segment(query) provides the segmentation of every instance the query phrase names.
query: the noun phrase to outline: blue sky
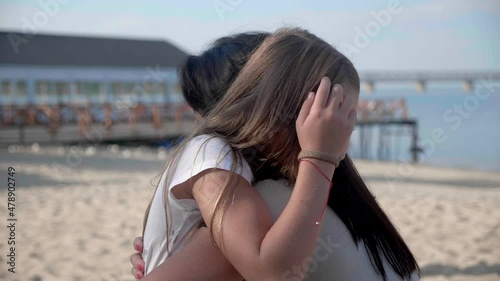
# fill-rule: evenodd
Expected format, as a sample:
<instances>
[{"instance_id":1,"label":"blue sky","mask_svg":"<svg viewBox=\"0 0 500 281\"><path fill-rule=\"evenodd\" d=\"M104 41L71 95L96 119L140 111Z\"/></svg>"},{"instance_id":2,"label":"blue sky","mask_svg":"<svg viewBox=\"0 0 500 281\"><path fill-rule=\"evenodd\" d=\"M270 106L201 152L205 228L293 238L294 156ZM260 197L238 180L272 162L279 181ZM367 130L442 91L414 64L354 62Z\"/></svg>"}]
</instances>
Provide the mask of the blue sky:
<instances>
[{"instance_id":1,"label":"blue sky","mask_svg":"<svg viewBox=\"0 0 500 281\"><path fill-rule=\"evenodd\" d=\"M150 38L167 40L191 53L198 53L216 38L233 33L254 30L272 31L282 26L296 26L306 28L348 54L359 70L479 70L500 69L500 0L481 0L477 1L457 0L427 1L403 0L304 1L292 0L287 1L233 0L175 1L146 0L141 1L91 0L0 0L0 29L20 31L31 25L39 33L46 33L137 38ZM384 21L377 21L375 14L391 15ZM45 7L51 7L45 22L41 13L48 13ZM361 45L358 39L363 36L366 40ZM389 6L398 8L390 10Z\"/></svg>"}]
</instances>

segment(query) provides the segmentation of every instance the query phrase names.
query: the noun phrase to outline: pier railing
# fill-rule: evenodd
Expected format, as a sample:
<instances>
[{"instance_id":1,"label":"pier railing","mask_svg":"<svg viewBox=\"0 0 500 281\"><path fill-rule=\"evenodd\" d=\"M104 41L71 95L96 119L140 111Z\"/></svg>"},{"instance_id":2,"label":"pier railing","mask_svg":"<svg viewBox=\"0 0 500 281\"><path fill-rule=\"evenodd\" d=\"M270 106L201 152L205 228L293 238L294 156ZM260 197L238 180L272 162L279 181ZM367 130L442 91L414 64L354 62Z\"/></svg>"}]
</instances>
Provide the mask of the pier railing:
<instances>
[{"instance_id":1,"label":"pier railing","mask_svg":"<svg viewBox=\"0 0 500 281\"><path fill-rule=\"evenodd\" d=\"M193 111L186 103L179 104L162 104L148 105L138 104L124 107L111 104L71 104L20 106L10 105L0 106L0 144L24 144L36 142L75 142L88 139L92 135L99 134L102 140L118 140L174 137L186 134L191 129L194 118Z\"/></svg>"},{"instance_id":2,"label":"pier railing","mask_svg":"<svg viewBox=\"0 0 500 281\"><path fill-rule=\"evenodd\" d=\"M185 103L172 104L137 104L125 106L119 106L115 104L86 104L67 104L24 106L0 106L0 145L40 143L54 143L110 141L149 141L182 136L190 133L194 124L194 114L191 108ZM358 116L356 136L359 143L351 144L351 154L358 158L393 161L396 154L402 154L396 149L403 149L405 155L410 155L410 161L418 162L418 155L421 151L418 145L418 121L409 117L405 99L376 99L374 100L360 100L358 107ZM409 139L409 148L403 148L393 145L403 138Z\"/></svg>"}]
</instances>

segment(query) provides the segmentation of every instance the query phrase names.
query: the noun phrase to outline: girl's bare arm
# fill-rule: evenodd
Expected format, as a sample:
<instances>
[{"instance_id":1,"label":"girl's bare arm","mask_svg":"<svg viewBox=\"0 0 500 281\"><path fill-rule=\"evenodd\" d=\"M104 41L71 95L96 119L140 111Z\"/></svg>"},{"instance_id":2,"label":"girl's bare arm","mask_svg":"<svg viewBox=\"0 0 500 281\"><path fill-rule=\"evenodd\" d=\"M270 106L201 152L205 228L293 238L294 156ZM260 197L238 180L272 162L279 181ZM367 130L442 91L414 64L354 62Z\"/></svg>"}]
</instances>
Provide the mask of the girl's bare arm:
<instances>
[{"instance_id":1,"label":"girl's bare arm","mask_svg":"<svg viewBox=\"0 0 500 281\"><path fill-rule=\"evenodd\" d=\"M295 267L310 262L320 234L321 226L316 224L329 194L329 180L324 178L312 163L327 175L333 175L335 165L310 158L311 163L301 162L296 183L288 204L273 226L267 205L255 189L242 177L225 170L212 169L204 171L193 178L193 196L197 202L205 222L210 226L213 211L227 177L236 176L238 181L221 225L216 222L211 230L219 247L227 258L246 280L255 281L280 280ZM355 120L355 113L352 109L354 102L342 95L342 87L338 85L330 92L330 80L324 77L319 87L316 97L312 96L305 102L297 121L297 132L302 149L325 152L338 156L344 155ZM342 100L344 100L344 107L340 106Z\"/></svg>"},{"instance_id":2,"label":"girl's bare arm","mask_svg":"<svg viewBox=\"0 0 500 281\"><path fill-rule=\"evenodd\" d=\"M235 175L238 179L232 201L225 213L222 229L216 222L213 229L205 229L214 235L217 245L230 263L246 280L280 280L295 266L306 264L312 257L322 225L316 225L329 192L329 183L311 163L301 162L296 183L290 199L285 209L273 226L268 208L259 194L245 179L228 171L214 169L205 171L193 177L193 195L199 206L204 219L210 227L212 218L211 214L226 178ZM343 102L344 106L339 106L343 99L342 88L335 87L330 94L330 82L326 77L320 84L317 94L305 102L297 121L297 132L302 149L322 151L341 156L345 152L355 120L355 110L351 110L353 101L348 99ZM218 270L211 271L213 265L220 266L225 273L228 263L216 248L208 247L211 252L197 248L205 244L189 243L185 249L173 256L163 265L157 268L146 277L146 281L161 280L231 280L209 275L203 270L210 272L221 272ZM334 165L329 163L310 159L324 174L333 175ZM208 234L204 240L212 245ZM331 151L333 142L335 151Z\"/></svg>"}]
</instances>

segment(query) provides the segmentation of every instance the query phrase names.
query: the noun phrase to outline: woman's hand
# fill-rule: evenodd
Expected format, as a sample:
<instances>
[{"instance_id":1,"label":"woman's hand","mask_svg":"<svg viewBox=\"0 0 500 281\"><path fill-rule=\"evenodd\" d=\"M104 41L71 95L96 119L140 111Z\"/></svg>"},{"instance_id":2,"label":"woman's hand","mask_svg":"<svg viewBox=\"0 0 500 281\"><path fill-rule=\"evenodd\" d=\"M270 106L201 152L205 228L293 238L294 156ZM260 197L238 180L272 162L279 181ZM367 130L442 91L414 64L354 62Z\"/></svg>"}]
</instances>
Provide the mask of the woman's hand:
<instances>
[{"instance_id":1,"label":"woman's hand","mask_svg":"<svg viewBox=\"0 0 500 281\"><path fill-rule=\"evenodd\" d=\"M143 246L143 239L142 237L138 237L134 239L133 244L134 248L137 252L132 255L130 259L131 262L133 266L132 271L133 276L137 279L135 280L140 280L144 275L144 270L145 266L144 261L142 258Z\"/></svg>"},{"instance_id":2,"label":"woman's hand","mask_svg":"<svg viewBox=\"0 0 500 281\"><path fill-rule=\"evenodd\" d=\"M348 149L350 137L352 133L356 119L356 100L353 95L345 95L343 87L338 83L332 87L329 78L323 77L316 93L310 93L303 105L296 122L296 128L299 142L302 150L309 150L325 152L337 157L339 161L343 160Z\"/></svg>"}]
</instances>

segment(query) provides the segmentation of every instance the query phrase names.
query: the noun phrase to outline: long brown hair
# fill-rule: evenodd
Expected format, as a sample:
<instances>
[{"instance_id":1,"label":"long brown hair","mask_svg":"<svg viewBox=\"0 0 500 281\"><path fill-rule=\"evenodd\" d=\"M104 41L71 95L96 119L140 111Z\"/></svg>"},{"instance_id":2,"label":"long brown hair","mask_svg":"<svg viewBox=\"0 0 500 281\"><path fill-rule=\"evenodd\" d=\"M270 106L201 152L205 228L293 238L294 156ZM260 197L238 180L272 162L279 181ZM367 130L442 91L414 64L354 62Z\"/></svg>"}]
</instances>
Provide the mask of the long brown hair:
<instances>
[{"instance_id":1,"label":"long brown hair","mask_svg":"<svg viewBox=\"0 0 500 281\"><path fill-rule=\"evenodd\" d=\"M322 77L328 76L333 84L340 84L353 87L359 91L359 77L353 65L346 57L322 40L306 31L299 29L281 29L266 38L241 71L228 91L189 136L179 145L167 167L167 183L170 182L172 170L186 143L196 135L206 134L224 139L230 147L234 161L233 172L237 164L245 160L249 163L257 180L268 178L283 177L293 184L295 182L298 168L297 155L300 149L295 129L295 121L308 92L315 91ZM408 278L419 267L410 251L392 224L372 196L348 157L341 164L333 176L334 186L329 199L329 204L350 230L355 242L364 241L373 266L385 279L386 275L381 260L381 253L385 256L396 272L402 277ZM223 215L235 187L231 176L222 188L222 192L212 213L211 227L216 223L222 225ZM339 203L340 197L348 200Z\"/></svg>"}]
</instances>

